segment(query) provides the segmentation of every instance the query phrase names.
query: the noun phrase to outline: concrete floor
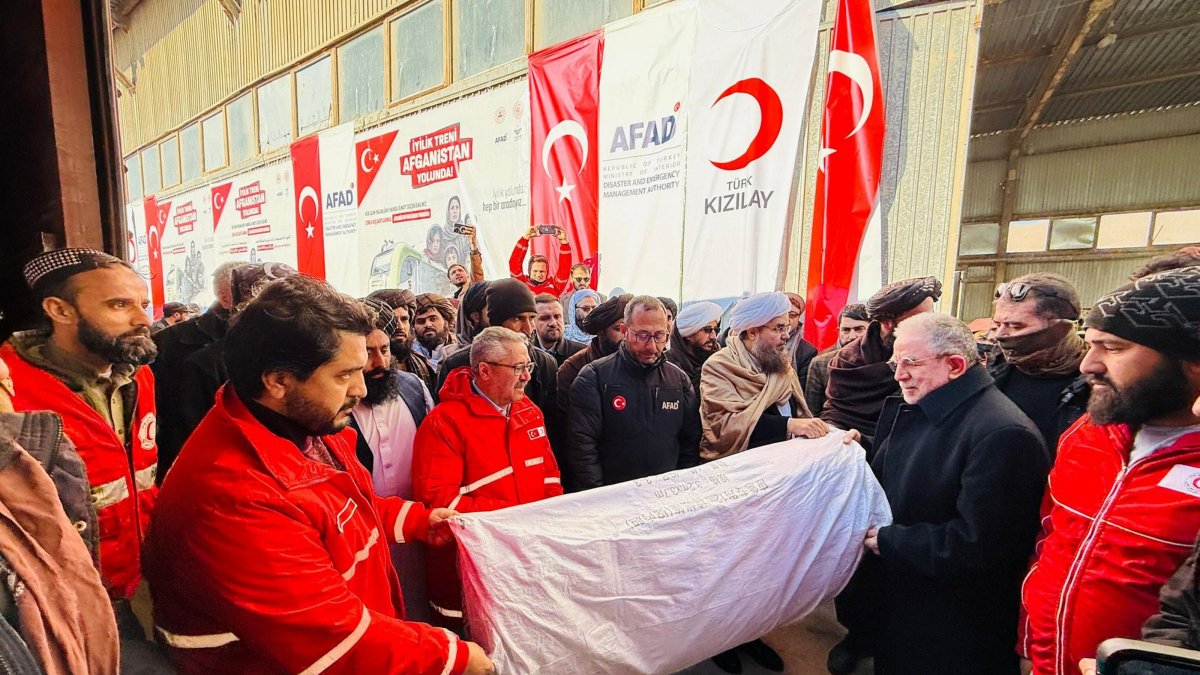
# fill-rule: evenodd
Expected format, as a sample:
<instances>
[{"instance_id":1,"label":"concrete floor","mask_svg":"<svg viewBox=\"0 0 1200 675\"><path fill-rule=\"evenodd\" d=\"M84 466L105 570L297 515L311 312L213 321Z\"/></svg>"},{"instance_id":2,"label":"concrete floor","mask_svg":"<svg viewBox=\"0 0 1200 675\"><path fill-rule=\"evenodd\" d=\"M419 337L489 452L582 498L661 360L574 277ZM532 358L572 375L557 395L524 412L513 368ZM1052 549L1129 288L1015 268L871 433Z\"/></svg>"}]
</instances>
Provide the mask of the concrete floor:
<instances>
[{"instance_id":1,"label":"concrete floor","mask_svg":"<svg viewBox=\"0 0 1200 675\"><path fill-rule=\"evenodd\" d=\"M832 600L820 606L809 617L795 624L778 629L762 638L783 657L786 675L828 675L825 665L828 652L846 632L836 620ZM708 659L700 663L675 675L725 675L723 671ZM771 671L762 668L743 654L742 659L743 675L771 675ZM860 666L854 675L873 675L871 664L867 662Z\"/></svg>"}]
</instances>

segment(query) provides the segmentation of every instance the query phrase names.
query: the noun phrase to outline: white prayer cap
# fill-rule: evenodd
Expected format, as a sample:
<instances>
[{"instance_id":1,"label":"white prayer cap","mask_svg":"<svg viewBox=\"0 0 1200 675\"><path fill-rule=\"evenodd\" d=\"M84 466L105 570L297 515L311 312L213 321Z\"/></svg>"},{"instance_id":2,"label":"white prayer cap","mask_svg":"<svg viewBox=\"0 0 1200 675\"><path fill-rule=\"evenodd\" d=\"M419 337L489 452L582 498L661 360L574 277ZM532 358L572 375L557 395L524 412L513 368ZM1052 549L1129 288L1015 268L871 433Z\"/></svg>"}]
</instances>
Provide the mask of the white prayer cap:
<instances>
[{"instance_id":1,"label":"white prayer cap","mask_svg":"<svg viewBox=\"0 0 1200 675\"><path fill-rule=\"evenodd\" d=\"M749 296L739 301L730 314L729 323L731 334L736 335L748 329L766 325L771 319L788 313L791 303L786 294L782 292L764 292Z\"/></svg>"},{"instance_id":2,"label":"white prayer cap","mask_svg":"<svg viewBox=\"0 0 1200 675\"><path fill-rule=\"evenodd\" d=\"M682 337L689 337L711 322L719 319L723 311L721 307L714 303L705 301L690 304L681 310L675 320L676 326Z\"/></svg>"}]
</instances>

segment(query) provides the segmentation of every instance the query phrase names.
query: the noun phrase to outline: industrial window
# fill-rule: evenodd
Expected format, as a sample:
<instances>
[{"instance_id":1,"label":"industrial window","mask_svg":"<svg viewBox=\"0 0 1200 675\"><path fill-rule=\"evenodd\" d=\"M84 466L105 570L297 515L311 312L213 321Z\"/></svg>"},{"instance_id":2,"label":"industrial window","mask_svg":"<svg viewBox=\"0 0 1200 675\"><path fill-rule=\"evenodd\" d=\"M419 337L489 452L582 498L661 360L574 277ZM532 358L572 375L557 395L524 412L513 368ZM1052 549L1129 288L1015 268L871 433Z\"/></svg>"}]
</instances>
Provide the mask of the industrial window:
<instances>
[{"instance_id":1,"label":"industrial window","mask_svg":"<svg viewBox=\"0 0 1200 675\"><path fill-rule=\"evenodd\" d=\"M331 123L333 108L332 102L331 57L326 55L296 72L296 103L298 134L301 137L324 128Z\"/></svg>"},{"instance_id":2,"label":"industrial window","mask_svg":"<svg viewBox=\"0 0 1200 675\"><path fill-rule=\"evenodd\" d=\"M385 91L384 38L383 27L380 26L352 40L338 50L339 120L348 121L383 108L386 97Z\"/></svg>"},{"instance_id":3,"label":"industrial window","mask_svg":"<svg viewBox=\"0 0 1200 675\"><path fill-rule=\"evenodd\" d=\"M1159 212L1155 214L1152 245L1183 244L1195 244L1200 242L1200 210L1186 210L1182 211L1173 211Z\"/></svg>"},{"instance_id":4,"label":"industrial window","mask_svg":"<svg viewBox=\"0 0 1200 675\"><path fill-rule=\"evenodd\" d=\"M230 163L233 164L250 157L256 154L256 147L254 125L254 113L253 94L248 92L227 105L229 145Z\"/></svg>"},{"instance_id":5,"label":"industrial window","mask_svg":"<svg viewBox=\"0 0 1200 675\"><path fill-rule=\"evenodd\" d=\"M1097 220L1094 216L1073 218L1053 219L1051 225L1050 250L1088 249L1092 248L1095 242Z\"/></svg>"},{"instance_id":6,"label":"industrial window","mask_svg":"<svg viewBox=\"0 0 1200 675\"><path fill-rule=\"evenodd\" d=\"M631 15L633 9L631 0L557 0L549 2L539 2L535 20L536 48L541 49L589 32L607 23Z\"/></svg>"},{"instance_id":7,"label":"industrial window","mask_svg":"<svg viewBox=\"0 0 1200 675\"><path fill-rule=\"evenodd\" d=\"M202 157L200 141L200 123L193 123L179 133L182 176L182 181L187 182L200 176L202 172Z\"/></svg>"},{"instance_id":8,"label":"industrial window","mask_svg":"<svg viewBox=\"0 0 1200 675\"><path fill-rule=\"evenodd\" d=\"M1133 213L1108 214L1100 216L1099 227L1096 248L1101 249L1144 247L1148 245L1151 217L1151 212L1137 212Z\"/></svg>"},{"instance_id":9,"label":"industrial window","mask_svg":"<svg viewBox=\"0 0 1200 675\"><path fill-rule=\"evenodd\" d=\"M141 170L138 155L134 154L124 159L127 199L131 201L142 198L142 191Z\"/></svg>"},{"instance_id":10,"label":"industrial window","mask_svg":"<svg viewBox=\"0 0 1200 675\"><path fill-rule=\"evenodd\" d=\"M1039 219L1035 220L1013 221L1009 224L1008 238L1005 251L1009 253L1032 252L1046 251L1050 221L1046 219Z\"/></svg>"},{"instance_id":11,"label":"industrial window","mask_svg":"<svg viewBox=\"0 0 1200 675\"><path fill-rule=\"evenodd\" d=\"M291 79L289 75L284 75L260 86L257 91L258 115L258 135L260 148L262 152L285 146L291 141L292 131Z\"/></svg>"},{"instance_id":12,"label":"industrial window","mask_svg":"<svg viewBox=\"0 0 1200 675\"><path fill-rule=\"evenodd\" d=\"M992 255L997 252L999 237L999 225L995 223L963 223L960 230L959 249L959 255Z\"/></svg>"},{"instance_id":13,"label":"industrial window","mask_svg":"<svg viewBox=\"0 0 1200 675\"><path fill-rule=\"evenodd\" d=\"M211 171L224 167L227 163L225 137L225 119L223 110L220 110L202 121L204 166L205 171Z\"/></svg>"},{"instance_id":14,"label":"industrial window","mask_svg":"<svg viewBox=\"0 0 1200 675\"><path fill-rule=\"evenodd\" d=\"M162 171L162 183L165 188L180 183L179 151L178 140L173 134L160 144L160 159Z\"/></svg>"},{"instance_id":15,"label":"industrial window","mask_svg":"<svg viewBox=\"0 0 1200 675\"><path fill-rule=\"evenodd\" d=\"M154 195L160 190L161 186L160 170L158 145L151 145L141 152L144 186L144 193L147 195Z\"/></svg>"},{"instance_id":16,"label":"industrial window","mask_svg":"<svg viewBox=\"0 0 1200 675\"><path fill-rule=\"evenodd\" d=\"M436 0L420 6L400 17L391 23L392 75L392 99L407 98L445 83L444 50L444 4L442 0Z\"/></svg>"},{"instance_id":17,"label":"industrial window","mask_svg":"<svg viewBox=\"0 0 1200 675\"><path fill-rule=\"evenodd\" d=\"M457 81L523 56L525 52L525 0L457 0L453 3L455 25L454 76Z\"/></svg>"}]
</instances>

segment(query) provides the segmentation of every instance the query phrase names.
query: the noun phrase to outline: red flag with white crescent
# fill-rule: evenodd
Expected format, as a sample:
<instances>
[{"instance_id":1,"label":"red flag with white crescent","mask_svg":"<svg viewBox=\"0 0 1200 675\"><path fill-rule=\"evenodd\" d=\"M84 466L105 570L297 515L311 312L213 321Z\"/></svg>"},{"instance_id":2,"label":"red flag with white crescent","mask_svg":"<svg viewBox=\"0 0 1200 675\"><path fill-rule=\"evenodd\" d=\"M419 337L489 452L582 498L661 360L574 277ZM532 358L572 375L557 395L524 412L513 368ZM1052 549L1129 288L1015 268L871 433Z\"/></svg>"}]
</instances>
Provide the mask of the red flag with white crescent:
<instances>
[{"instance_id":1,"label":"red flag with white crescent","mask_svg":"<svg viewBox=\"0 0 1200 675\"><path fill-rule=\"evenodd\" d=\"M148 196L143 203L144 210L150 275L150 287L155 316L158 316L159 309L165 303L165 282L163 272L161 237L170 207L170 202L165 202L160 206L154 196Z\"/></svg>"},{"instance_id":2,"label":"red flag with white crescent","mask_svg":"<svg viewBox=\"0 0 1200 675\"><path fill-rule=\"evenodd\" d=\"M214 233L218 228L221 217L227 202L233 183L231 181L222 184L216 185L211 188L211 198L213 218L213 227Z\"/></svg>"},{"instance_id":3,"label":"red flag with white crescent","mask_svg":"<svg viewBox=\"0 0 1200 675\"><path fill-rule=\"evenodd\" d=\"M859 253L870 221L876 216L881 170L885 122L873 7L869 0L838 0L830 54L815 196L814 216L808 272L805 338L821 349L836 343L838 314L847 302L854 281Z\"/></svg>"},{"instance_id":4,"label":"red flag with white crescent","mask_svg":"<svg viewBox=\"0 0 1200 675\"><path fill-rule=\"evenodd\" d=\"M596 31L529 55L528 64L531 117L531 162L530 205L531 225L558 225L563 227L572 250L572 263L595 258L598 252L598 169L599 85L604 40L602 31ZM550 258L551 276L557 276L558 241L550 237L534 237L532 249Z\"/></svg>"},{"instance_id":5,"label":"red flag with white crescent","mask_svg":"<svg viewBox=\"0 0 1200 675\"><path fill-rule=\"evenodd\" d=\"M291 144L290 149L294 183L294 210L297 245L297 271L321 279L325 279L325 261L319 137L314 135Z\"/></svg>"},{"instance_id":6,"label":"red flag with white crescent","mask_svg":"<svg viewBox=\"0 0 1200 675\"><path fill-rule=\"evenodd\" d=\"M355 155L357 159L357 202L360 206L364 198L379 172L379 168L392 145L398 133L397 129L355 143Z\"/></svg>"}]
</instances>

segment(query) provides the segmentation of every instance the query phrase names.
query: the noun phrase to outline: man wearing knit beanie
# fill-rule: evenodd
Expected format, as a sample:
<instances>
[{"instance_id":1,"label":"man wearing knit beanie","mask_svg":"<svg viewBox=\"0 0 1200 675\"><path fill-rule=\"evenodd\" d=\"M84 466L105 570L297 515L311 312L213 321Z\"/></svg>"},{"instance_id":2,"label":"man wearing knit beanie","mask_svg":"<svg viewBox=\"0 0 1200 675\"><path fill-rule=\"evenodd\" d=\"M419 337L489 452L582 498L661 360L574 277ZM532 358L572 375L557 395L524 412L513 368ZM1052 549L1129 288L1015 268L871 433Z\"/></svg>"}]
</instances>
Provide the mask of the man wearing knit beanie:
<instances>
[{"instance_id":1,"label":"man wearing knit beanie","mask_svg":"<svg viewBox=\"0 0 1200 675\"><path fill-rule=\"evenodd\" d=\"M503 279L490 282L487 288L484 308L489 326L500 326L530 337L533 332L536 311L533 294L525 284L516 279ZM557 395L557 363L551 354L529 343L530 358L535 364L535 370L525 389L526 395L543 413L552 445L556 441L557 417L553 406ZM443 360L439 369L437 387L439 392L450 372L457 368L470 366L470 349L462 349Z\"/></svg>"},{"instance_id":2,"label":"man wearing knit beanie","mask_svg":"<svg viewBox=\"0 0 1200 675\"><path fill-rule=\"evenodd\" d=\"M1099 642L1112 637L1139 637L1142 624L1158 610L1158 592L1189 554L1200 523L1200 417L1191 407L1200 392L1200 266L1191 266L1143 277L1098 300L1086 318L1086 340L1090 347L1079 368L1092 387L1087 414L1062 435L1050 479L1043 517L1048 532L1038 547L1039 556L1025 583L1022 600L1027 616L1018 645L1036 673L1067 673L1084 657L1092 657Z\"/></svg>"}]
</instances>

